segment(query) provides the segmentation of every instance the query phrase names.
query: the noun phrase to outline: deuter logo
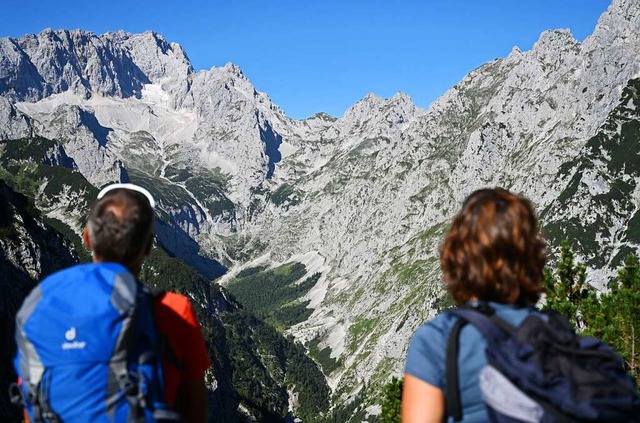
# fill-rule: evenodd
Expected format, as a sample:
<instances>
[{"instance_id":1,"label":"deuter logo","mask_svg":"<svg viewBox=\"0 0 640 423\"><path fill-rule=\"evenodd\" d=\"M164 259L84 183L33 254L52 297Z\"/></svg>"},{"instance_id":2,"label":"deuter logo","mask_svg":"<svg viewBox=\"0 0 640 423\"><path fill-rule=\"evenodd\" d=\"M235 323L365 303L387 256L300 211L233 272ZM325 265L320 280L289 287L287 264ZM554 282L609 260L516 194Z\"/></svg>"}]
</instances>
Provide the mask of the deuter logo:
<instances>
[{"instance_id":1,"label":"deuter logo","mask_svg":"<svg viewBox=\"0 0 640 423\"><path fill-rule=\"evenodd\" d=\"M73 341L76 337L76 329L75 327L71 327L70 329L65 332L65 337L67 341Z\"/></svg>"},{"instance_id":2,"label":"deuter logo","mask_svg":"<svg viewBox=\"0 0 640 423\"><path fill-rule=\"evenodd\" d=\"M62 343L62 349L65 350L84 349L86 345L85 341L80 342L76 340L77 332L76 327L72 327L65 332L65 338L68 342Z\"/></svg>"}]
</instances>

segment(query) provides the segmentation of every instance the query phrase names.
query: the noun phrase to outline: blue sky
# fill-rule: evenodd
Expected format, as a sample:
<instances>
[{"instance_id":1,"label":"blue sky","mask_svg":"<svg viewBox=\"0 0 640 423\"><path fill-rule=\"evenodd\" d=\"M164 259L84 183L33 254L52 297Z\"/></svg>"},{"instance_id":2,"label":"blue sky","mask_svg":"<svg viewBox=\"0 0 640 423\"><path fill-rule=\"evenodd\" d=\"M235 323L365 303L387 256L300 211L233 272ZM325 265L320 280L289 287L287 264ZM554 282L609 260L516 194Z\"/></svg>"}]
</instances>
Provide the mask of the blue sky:
<instances>
[{"instance_id":1,"label":"blue sky","mask_svg":"<svg viewBox=\"0 0 640 423\"><path fill-rule=\"evenodd\" d=\"M408 93L417 105L426 107L473 69L490 60L508 55L514 45L528 51L545 29L569 28L580 42L593 31L598 18L609 6L610 0L327 0L239 0L215 1L115 0L99 2L75 1L10 0L3 3L0 36L17 37L27 33L36 33L45 28L83 29L99 33L121 29L131 32L140 32L150 29L183 46L197 70L223 65L227 62L237 63L259 91L266 92L290 117L303 118L321 111L338 116L369 92L388 98L399 90Z\"/></svg>"}]
</instances>

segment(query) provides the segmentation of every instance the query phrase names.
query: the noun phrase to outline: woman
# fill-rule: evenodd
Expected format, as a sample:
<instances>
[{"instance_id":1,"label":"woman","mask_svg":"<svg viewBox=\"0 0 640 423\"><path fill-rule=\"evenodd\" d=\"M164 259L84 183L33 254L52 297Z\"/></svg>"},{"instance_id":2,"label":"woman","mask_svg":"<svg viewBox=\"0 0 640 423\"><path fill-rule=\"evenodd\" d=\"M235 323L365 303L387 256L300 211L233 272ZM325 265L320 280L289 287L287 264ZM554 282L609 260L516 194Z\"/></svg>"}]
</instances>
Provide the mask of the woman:
<instances>
[{"instance_id":1,"label":"woman","mask_svg":"<svg viewBox=\"0 0 640 423\"><path fill-rule=\"evenodd\" d=\"M517 326L533 309L542 291L543 268L545 263L545 247L540 235L537 220L530 202L503 189L482 189L471 194L465 201L461 210L455 217L441 249L440 260L446 286L457 306L472 301L488 301L499 317ZM445 312L439 315L416 331L409 347L406 364L402 403L402 418L404 423L442 422L445 414L445 359L448 336L457 318ZM484 352L487 342L472 325L466 325L461 332L458 358L459 384L464 422L486 422L488 419L478 385L479 373L486 363Z\"/></svg>"}]
</instances>

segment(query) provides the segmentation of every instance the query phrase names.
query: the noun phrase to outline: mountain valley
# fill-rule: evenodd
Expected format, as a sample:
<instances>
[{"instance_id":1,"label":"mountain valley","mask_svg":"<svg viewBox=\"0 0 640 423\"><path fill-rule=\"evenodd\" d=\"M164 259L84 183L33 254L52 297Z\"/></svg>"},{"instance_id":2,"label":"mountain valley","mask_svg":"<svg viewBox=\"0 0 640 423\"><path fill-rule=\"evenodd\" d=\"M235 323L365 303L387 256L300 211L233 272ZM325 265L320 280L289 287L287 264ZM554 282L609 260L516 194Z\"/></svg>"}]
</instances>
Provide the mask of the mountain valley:
<instances>
[{"instance_id":1,"label":"mountain valley","mask_svg":"<svg viewBox=\"0 0 640 423\"><path fill-rule=\"evenodd\" d=\"M2 192L31 204L34 224L7 209L0 214L2 266L19 270L19 277L7 272L3 283L19 291L15 299L51 269L48 259L62 265L89 259L79 240L88 209L99 188L113 181L130 181L147 187L158 201L157 246L145 272L148 282L185 292L198 304L215 368L208 379L212 399L226 421L274 421L294 414L310 422L334 418L351 403L351 421L376 420L376 396L390 377L400 375L410 335L422 323L449 304L440 282L438 247L449 220L467 194L484 186L501 186L530 198L538 211L552 255L566 238L589 270L589 284L603 290L625 256L640 246L640 5L632 0L614 0L590 36L580 43L566 30L545 31L529 52L515 47L508 56L479 66L425 110L415 106L409 96L401 92L386 100L371 93L336 118L323 113L301 120L290 119L233 64L196 72L183 49L153 32L130 34L121 31L98 35L84 31L50 30L0 41L0 179ZM24 245L47 245L45 255Z\"/></svg>"}]
</instances>

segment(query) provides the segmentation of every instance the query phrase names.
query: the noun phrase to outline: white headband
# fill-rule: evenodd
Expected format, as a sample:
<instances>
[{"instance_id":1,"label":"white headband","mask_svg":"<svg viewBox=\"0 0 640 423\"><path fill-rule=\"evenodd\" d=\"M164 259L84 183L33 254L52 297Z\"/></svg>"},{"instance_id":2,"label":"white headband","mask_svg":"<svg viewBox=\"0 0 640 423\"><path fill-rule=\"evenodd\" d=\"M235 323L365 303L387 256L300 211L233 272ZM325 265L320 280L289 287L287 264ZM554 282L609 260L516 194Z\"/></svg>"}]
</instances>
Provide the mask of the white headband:
<instances>
[{"instance_id":1,"label":"white headband","mask_svg":"<svg viewBox=\"0 0 640 423\"><path fill-rule=\"evenodd\" d=\"M153 197L149 191L142 187L134 184L128 183L116 183L107 186L102 189L98 194L97 199L101 199L109 192L116 189L126 189L136 191L142 193L147 198L152 209L155 209L155 201Z\"/></svg>"}]
</instances>

